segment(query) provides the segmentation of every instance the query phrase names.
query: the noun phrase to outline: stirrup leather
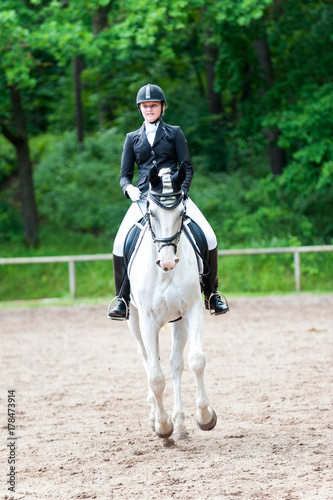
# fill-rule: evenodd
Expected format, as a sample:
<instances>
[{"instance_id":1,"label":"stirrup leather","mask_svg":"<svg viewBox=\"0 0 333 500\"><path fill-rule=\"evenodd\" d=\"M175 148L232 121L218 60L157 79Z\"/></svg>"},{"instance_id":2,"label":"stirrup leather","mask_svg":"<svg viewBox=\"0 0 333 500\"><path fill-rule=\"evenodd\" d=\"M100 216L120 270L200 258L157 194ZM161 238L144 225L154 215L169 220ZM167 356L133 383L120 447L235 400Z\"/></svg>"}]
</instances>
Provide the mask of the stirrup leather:
<instances>
[{"instance_id":1,"label":"stirrup leather","mask_svg":"<svg viewBox=\"0 0 333 500\"><path fill-rule=\"evenodd\" d=\"M110 302L108 306L107 314L107 318L112 320L121 321L128 320L129 316L129 307L125 299L122 297L115 296ZM125 317L108 316L111 310L111 306L114 301L117 301L120 300L124 302L125 306Z\"/></svg>"},{"instance_id":2,"label":"stirrup leather","mask_svg":"<svg viewBox=\"0 0 333 500\"><path fill-rule=\"evenodd\" d=\"M214 311L212 311L211 306L211 298L214 296L218 295L224 299L224 303L226 304L227 308L228 309L224 312L228 312L230 310L229 307L228 302L226 298L223 294L218 291L211 293L207 301L208 305L208 309L210 313L210 315L216 315L215 309Z\"/></svg>"}]
</instances>

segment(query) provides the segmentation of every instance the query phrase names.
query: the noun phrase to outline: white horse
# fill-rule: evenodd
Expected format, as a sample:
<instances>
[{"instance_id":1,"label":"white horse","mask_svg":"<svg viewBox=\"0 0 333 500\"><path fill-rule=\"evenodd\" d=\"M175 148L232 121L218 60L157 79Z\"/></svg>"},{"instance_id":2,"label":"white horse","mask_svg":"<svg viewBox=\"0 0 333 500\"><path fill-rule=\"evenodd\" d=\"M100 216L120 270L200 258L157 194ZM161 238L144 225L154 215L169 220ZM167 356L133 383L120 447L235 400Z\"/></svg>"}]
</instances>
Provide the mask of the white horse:
<instances>
[{"instance_id":1,"label":"white horse","mask_svg":"<svg viewBox=\"0 0 333 500\"><path fill-rule=\"evenodd\" d=\"M203 307L196 254L186 235L182 232L185 209L181 185L185 177L185 171L181 168L172 176L165 170L158 173L154 166L150 173L150 188L147 201L147 211L148 221L141 236L141 241L129 264L128 270L131 286L131 299L129 321L129 327L139 346L139 351L148 377L148 401L150 405L150 426L160 438L167 438L172 435L175 440L188 438L181 396L181 380L184 364L183 352L188 338L190 342L188 361L196 383L197 424L201 430L212 430L218 421L215 412L209 405L209 401L204 388L204 370L206 362L201 343L203 326ZM168 416L163 404L163 393L165 386L165 378L160 365L159 356L159 334L161 327L171 322L173 338L170 360L170 370L174 391L174 405L172 419Z\"/></svg>"}]
</instances>

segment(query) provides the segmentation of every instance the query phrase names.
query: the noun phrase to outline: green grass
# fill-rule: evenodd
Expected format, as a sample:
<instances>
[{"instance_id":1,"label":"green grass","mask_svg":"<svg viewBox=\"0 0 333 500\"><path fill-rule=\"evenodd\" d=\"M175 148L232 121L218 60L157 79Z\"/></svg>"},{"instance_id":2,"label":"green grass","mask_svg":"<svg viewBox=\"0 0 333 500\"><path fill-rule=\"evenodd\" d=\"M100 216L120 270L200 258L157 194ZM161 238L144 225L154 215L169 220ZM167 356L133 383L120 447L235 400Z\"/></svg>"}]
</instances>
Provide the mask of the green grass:
<instances>
[{"instance_id":1,"label":"green grass","mask_svg":"<svg viewBox=\"0 0 333 500\"><path fill-rule=\"evenodd\" d=\"M34 300L44 298L70 298L69 290L68 263L46 263L44 264L27 264L0 266L0 301L27 300ZM42 243L38 249L27 249L22 243L10 242L1 247L1 257L21 257L74 255L112 253L112 241L107 237L103 235L97 237L89 233L85 234L41 226L40 230ZM79 262L75 264L77 292L77 297L99 297L114 294L112 261L97 261L95 262Z\"/></svg>"},{"instance_id":2,"label":"green grass","mask_svg":"<svg viewBox=\"0 0 333 500\"><path fill-rule=\"evenodd\" d=\"M295 291L295 282L293 254L279 254L273 255L227 256L220 258L219 275L222 288L228 293L289 293ZM333 268L333 253L301 254L301 290L308 292L318 291L325 292L329 292L333 291L333 274L327 271Z\"/></svg>"},{"instance_id":3,"label":"green grass","mask_svg":"<svg viewBox=\"0 0 333 500\"><path fill-rule=\"evenodd\" d=\"M292 293L295 289L293 254L280 254L276 255L228 256L220 257L219 270L220 291L226 295L267 294ZM54 263L50 264L36 264L0 266L0 301L24 301L44 299L60 299L71 303L69 288L68 263ZM43 227L41 233L43 244L36 250L27 250L22 243L7 243L1 250L1 257L38 256L47 256L112 253L112 241L106 237L62 231L60 235L55 229ZM94 262L77 262L75 266L76 274L76 299L90 300L105 297L113 298L114 291L112 261L98 261ZM333 292L333 253L321 253L301 254L302 292Z\"/></svg>"},{"instance_id":4,"label":"green grass","mask_svg":"<svg viewBox=\"0 0 333 500\"><path fill-rule=\"evenodd\" d=\"M84 233L61 229L40 224L40 238L41 244L37 249L27 248L22 241L22 234L19 239L14 239L5 243L1 243L1 257L41 256L77 255L85 254L108 253L112 252L113 241L108 237L102 234L96 236L91 233Z\"/></svg>"}]
</instances>

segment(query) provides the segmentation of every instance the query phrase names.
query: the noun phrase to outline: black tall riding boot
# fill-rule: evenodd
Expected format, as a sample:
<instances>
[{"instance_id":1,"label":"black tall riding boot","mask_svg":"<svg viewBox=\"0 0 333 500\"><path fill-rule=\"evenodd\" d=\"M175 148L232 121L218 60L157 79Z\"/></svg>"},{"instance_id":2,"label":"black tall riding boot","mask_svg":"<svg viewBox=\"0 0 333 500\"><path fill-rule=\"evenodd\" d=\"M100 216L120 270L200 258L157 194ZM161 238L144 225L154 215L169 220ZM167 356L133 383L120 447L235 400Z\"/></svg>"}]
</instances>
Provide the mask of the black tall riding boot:
<instances>
[{"instance_id":1,"label":"black tall riding boot","mask_svg":"<svg viewBox=\"0 0 333 500\"><path fill-rule=\"evenodd\" d=\"M112 310L108 310L108 318L116 320L123 320L128 319L129 315L130 291L130 282L124 265L124 261L123 257L113 255L113 265L114 273L115 289L117 298L117 302L115 306Z\"/></svg>"},{"instance_id":2,"label":"black tall riding boot","mask_svg":"<svg viewBox=\"0 0 333 500\"><path fill-rule=\"evenodd\" d=\"M205 305L206 309L210 310L212 314L217 315L224 314L229 311L229 307L227 303L223 302L219 293L217 290L218 286L218 249L217 247L209 252L208 262L210 270L210 274L203 277L203 281L205 301Z\"/></svg>"}]
</instances>

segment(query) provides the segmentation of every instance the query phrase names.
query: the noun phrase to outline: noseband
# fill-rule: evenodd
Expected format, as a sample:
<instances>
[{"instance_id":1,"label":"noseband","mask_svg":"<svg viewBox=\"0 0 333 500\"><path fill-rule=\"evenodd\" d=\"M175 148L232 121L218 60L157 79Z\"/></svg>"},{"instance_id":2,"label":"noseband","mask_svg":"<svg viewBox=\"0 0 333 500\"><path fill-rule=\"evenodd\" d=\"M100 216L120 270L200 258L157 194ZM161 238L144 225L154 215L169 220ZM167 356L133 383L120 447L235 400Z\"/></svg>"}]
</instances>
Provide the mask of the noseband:
<instances>
[{"instance_id":1,"label":"noseband","mask_svg":"<svg viewBox=\"0 0 333 500\"><path fill-rule=\"evenodd\" d=\"M151 233L154 243L162 243L158 248L158 253L164 246L173 246L177 252L177 247L183 228L183 221L185 214L185 210L183 213L180 230L176 233L170 237L166 238L157 238L152 228L151 221L151 213L149 209L149 198L153 200L157 205L165 210L172 210L176 208L180 203L183 199L183 195L182 191L175 192L169 193L158 193L154 191L149 191L147 202L147 209L148 227ZM175 202L171 204L171 197L177 198Z\"/></svg>"}]
</instances>

